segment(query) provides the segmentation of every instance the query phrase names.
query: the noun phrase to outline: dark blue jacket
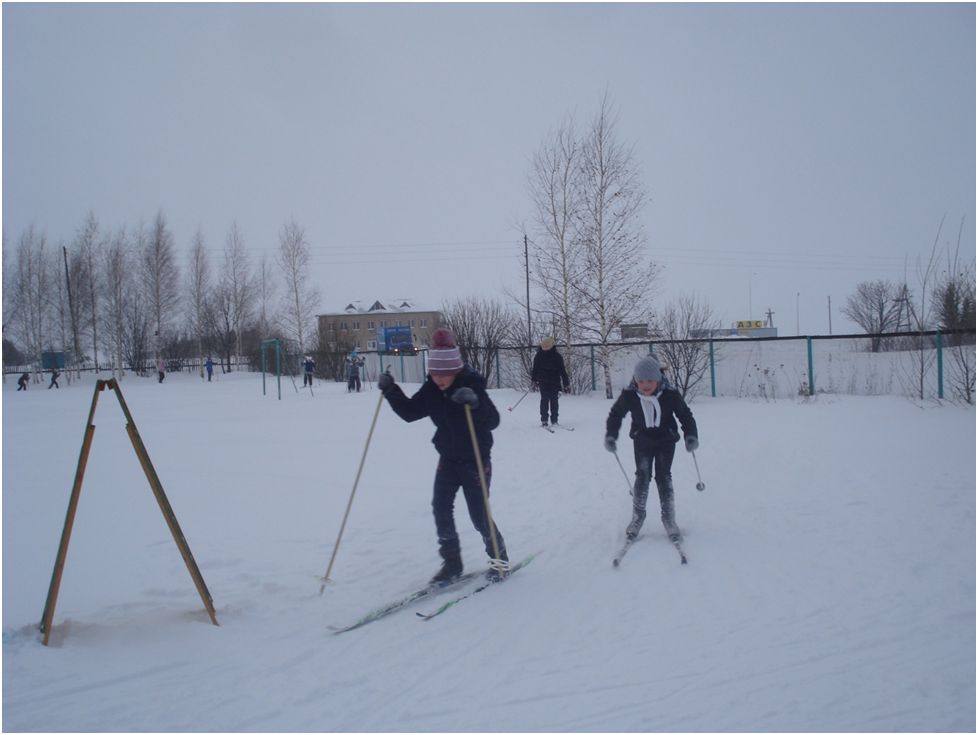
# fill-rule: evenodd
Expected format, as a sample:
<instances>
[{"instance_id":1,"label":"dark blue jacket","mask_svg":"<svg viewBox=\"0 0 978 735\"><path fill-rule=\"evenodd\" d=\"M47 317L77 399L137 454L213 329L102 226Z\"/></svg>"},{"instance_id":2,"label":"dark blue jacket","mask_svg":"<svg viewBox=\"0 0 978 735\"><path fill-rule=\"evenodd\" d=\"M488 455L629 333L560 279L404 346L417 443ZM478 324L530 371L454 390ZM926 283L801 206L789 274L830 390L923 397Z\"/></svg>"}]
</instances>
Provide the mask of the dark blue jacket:
<instances>
[{"instance_id":1,"label":"dark blue jacket","mask_svg":"<svg viewBox=\"0 0 978 735\"><path fill-rule=\"evenodd\" d=\"M467 364L446 392L442 392L429 376L414 395L408 399L399 385L395 385L384 394L392 409L404 420L410 423L428 416L437 428L432 441L442 458L475 462L470 431L466 419L464 406L451 400L452 392L461 387L471 387L479 399L479 407L471 411L482 461L488 463L493 442L492 431L500 424L500 415L487 393L485 379Z\"/></svg>"}]
</instances>

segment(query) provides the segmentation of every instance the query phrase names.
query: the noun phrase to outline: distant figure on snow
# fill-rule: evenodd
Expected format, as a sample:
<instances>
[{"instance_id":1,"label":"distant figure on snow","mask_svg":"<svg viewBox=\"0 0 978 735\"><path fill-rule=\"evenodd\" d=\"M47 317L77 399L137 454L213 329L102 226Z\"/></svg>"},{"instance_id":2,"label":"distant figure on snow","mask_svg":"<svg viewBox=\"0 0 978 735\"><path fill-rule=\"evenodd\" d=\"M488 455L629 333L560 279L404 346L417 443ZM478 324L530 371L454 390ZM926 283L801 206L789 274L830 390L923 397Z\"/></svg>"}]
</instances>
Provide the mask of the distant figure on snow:
<instances>
[{"instance_id":1,"label":"distant figure on snow","mask_svg":"<svg viewBox=\"0 0 978 735\"><path fill-rule=\"evenodd\" d=\"M60 387L58 383L58 379L60 375L59 371L56 369L52 369L51 381L47 389L55 388L60 389Z\"/></svg>"},{"instance_id":2,"label":"distant figure on snow","mask_svg":"<svg viewBox=\"0 0 978 735\"><path fill-rule=\"evenodd\" d=\"M559 402L559 393L561 389L565 392L569 392L569 381L563 358L556 348L554 338L546 337L541 340L540 346L534 357L531 373L531 381L540 387L540 411L542 426L546 427L548 423L548 413L550 423L554 425L558 424Z\"/></svg>"},{"instance_id":3,"label":"distant figure on snow","mask_svg":"<svg viewBox=\"0 0 978 735\"><path fill-rule=\"evenodd\" d=\"M214 363L209 355L205 363L205 367L207 374L207 379L210 383L213 375Z\"/></svg>"},{"instance_id":4,"label":"distant figure on snow","mask_svg":"<svg viewBox=\"0 0 978 735\"><path fill-rule=\"evenodd\" d=\"M356 391L360 393L361 387L360 369L364 364L364 359L358 355L357 351L354 349L346 359L347 366L348 388L348 392Z\"/></svg>"},{"instance_id":5,"label":"distant figure on snow","mask_svg":"<svg viewBox=\"0 0 978 735\"><path fill-rule=\"evenodd\" d=\"M17 392L22 390L26 391L28 386L29 378L29 372L25 372L18 378L17 385L18 385Z\"/></svg>"},{"instance_id":6,"label":"distant figure on snow","mask_svg":"<svg viewBox=\"0 0 978 735\"><path fill-rule=\"evenodd\" d=\"M315 368L315 363L312 358L313 357L306 355L304 361L304 379L303 386L313 386L313 375Z\"/></svg>"},{"instance_id":7,"label":"distant figure on snow","mask_svg":"<svg viewBox=\"0 0 978 735\"><path fill-rule=\"evenodd\" d=\"M162 357L158 357L156 363L156 367L158 374L158 382L161 383L165 380L165 365Z\"/></svg>"}]
</instances>

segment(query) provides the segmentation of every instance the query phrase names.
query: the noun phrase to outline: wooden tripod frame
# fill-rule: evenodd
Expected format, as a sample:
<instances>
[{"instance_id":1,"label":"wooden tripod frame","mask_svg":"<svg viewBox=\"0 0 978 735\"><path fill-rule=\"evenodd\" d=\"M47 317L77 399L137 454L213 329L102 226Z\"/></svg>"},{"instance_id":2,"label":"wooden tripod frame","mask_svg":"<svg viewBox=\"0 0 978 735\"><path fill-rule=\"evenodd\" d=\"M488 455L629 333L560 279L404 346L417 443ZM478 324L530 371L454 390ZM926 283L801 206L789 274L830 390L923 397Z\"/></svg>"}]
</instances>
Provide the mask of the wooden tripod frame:
<instances>
[{"instance_id":1,"label":"wooden tripod frame","mask_svg":"<svg viewBox=\"0 0 978 735\"><path fill-rule=\"evenodd\" d=\"M89 414L59 547L40 627L43 637L43 644L48 646L52 625L52 621L64 568L68 546L78 504L85 471L95 430L93 420L100 392L108 388L115 392L127 422L126 429L151 488L213 624L219 626L211 597L171 507L116 380L97 380Z\"/></svg>"}]
</instances>

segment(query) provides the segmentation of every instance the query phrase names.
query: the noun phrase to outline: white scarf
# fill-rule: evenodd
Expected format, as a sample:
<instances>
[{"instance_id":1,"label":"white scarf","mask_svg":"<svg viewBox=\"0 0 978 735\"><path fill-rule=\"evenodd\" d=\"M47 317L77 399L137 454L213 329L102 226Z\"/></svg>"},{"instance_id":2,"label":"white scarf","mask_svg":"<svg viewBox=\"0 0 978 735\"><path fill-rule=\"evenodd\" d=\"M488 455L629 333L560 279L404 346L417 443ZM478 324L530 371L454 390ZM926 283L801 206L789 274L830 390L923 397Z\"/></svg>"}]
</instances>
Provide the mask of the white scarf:
<instances>
[{"instance_id":1,"label":"white scarf","mask_svg":"<svg viewBox=\"0 0 978 735\"><path fill-rule=\"evenodd\" d=\"M662 413L658 398L658 393L651 396L646 396L639 392L638 394L643 411L647 428L655 428L660 426Z\"/></svg>"}]
</instances>

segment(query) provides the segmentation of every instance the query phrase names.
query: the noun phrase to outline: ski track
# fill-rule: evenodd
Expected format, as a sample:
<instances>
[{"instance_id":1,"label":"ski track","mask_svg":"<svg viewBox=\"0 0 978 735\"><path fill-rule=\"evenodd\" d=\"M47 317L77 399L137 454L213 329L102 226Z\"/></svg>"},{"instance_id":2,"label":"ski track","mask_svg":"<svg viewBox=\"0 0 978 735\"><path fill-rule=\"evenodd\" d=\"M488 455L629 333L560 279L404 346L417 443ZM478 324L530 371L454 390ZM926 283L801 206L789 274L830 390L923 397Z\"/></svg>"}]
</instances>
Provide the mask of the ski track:
<instances>
[{"instance_id":1,"label":"ski track","mask_svg":"<svg viewBox=\"0 0 978 735\"><path fill-rule=\"evenodd\" d=\"M449 590L340 637L328 631L422 586L438 565L429 501L435 464L430 422L402 423L384 406L326 592L319 594L376 403L376 391L346 395L344 384L318 384L315 392L261 397L259 377L235 374L212 385L174 374L163 385L127 378L122 389L216 605L219 627L212 626L133 455L114 401L100 401L96 433L48 648L35 628L44 604L92 385L14 395L4 386L3 724L6 730L243 731L905 731L974 730L975 720L975 411L891 398L823 397L813 401L763 402L701 399L691 405L701 427L700 468L708 489L697 493L695 468L684 451L677 451L673 475L688 564L682 567L659 522L653 486L644 530L617 570L610 565L632 511L626 480L601 443L609 402L597 396L562 396L560 417L577 430L544 436L528 401L503 415L493 451L492 508L514 561L543 550L527 569L427 622L416 618L463 590ZM459 497L455 512L467 571L485 565L485 556ZM913 459L893 461L913 425ZM519 392L492 391L498 408L513 404ZM633 465L627 437L618 454L629 473Z\"/></svg>"}]
</instances>

